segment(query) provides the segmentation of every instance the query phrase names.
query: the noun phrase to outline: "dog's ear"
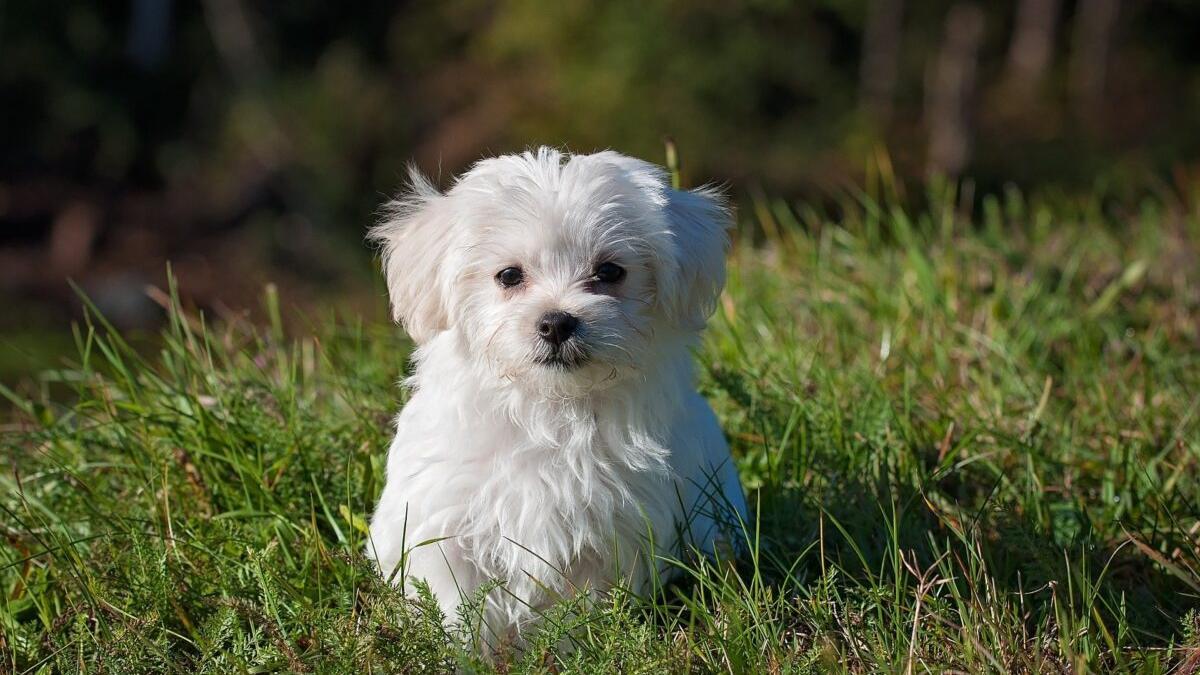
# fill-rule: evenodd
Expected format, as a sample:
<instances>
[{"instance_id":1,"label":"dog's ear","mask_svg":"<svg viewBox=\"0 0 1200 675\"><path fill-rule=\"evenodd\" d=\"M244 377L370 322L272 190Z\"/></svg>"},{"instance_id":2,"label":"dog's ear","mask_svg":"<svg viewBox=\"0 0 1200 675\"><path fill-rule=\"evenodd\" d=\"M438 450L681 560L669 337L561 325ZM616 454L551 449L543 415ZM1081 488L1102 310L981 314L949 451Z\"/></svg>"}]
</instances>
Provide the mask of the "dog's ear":
<instances>
[{"instance_id":1,"label":"dog's ear","mask_svg":"<svg viewBox=\"0 0 1200 675\"><path fill-rule=\"evenodd\" d=\"M664 192L667 201L665 210L670 238L670 258L658 283L659 298L667 315L687 330L701 330L714 308L725 282L725 257L729 243L728 232L732 225L732 217L723 195L715 189L705 188L689 191L674 190L668 187Z\"/></svg>"},{"instance_id":2,"label":"dog's ear","mask_svg":"<svg viewBox=\"0 0 1200 675\"><path fill-rule=\"evenodd\" d=\"M665 231L650 233L656 249L657 267L656 279L658 303L669 320L686 330L701 330L713 310L725 281L725 255L729 245L728 232L732 226L732 215L724 196L718 189L708 188L686 191L673 189L667 172L654 164L608 151L589 156L592 160L606 162L620 169L626 178L644 192L665 220Z\"/></svg>"},{"instance_id":3,"label":"dog's ear","mask_svg":"<svg viewBox=\"0 0 1200 675\"><path fill-rule=\"evenodd\" d=\"M408 333L417 344L422 344L449 327L449 310L448 305L453 277L447 271L453 267L446 260L452 253L455 231L445 196L419 171L409 167L409 184L403 193L385 206L383 218L368 234L369 239L380 244L382 265L386 281L394 320L402 323Z\"/></svg>"}]
</instances>

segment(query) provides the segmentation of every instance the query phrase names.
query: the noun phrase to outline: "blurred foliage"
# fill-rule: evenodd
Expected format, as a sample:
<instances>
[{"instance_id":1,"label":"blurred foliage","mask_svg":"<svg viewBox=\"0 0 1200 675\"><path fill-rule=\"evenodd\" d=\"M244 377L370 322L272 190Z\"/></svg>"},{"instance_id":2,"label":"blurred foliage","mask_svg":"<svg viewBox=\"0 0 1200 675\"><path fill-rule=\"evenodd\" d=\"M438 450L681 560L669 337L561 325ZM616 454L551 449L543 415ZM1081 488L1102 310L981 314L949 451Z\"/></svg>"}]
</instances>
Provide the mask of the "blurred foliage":
<instances>
[{"instance_id":1,"label":"blurred foliage","mask_svg":"<svg viewBox=\"0 0 1200 675\"><path fill-rule=\"evenodd\" d=\"M401 164L416 155L429 170L454 171L483 153L547 142L584 150L605 146L656 158L667 133L686 149L697 176L762 180L783 191L799 190L833 171L851 175L877 143L887 143L909 169L921 168L922 113L928 69L942 41L944 17L954 2L907 3L903 8L893 115L884 125L861 110L858 92L869 2L752 0L737 3L676 0L593 2L455 0L439 3L271 3L212 0L199 4L143 0L124 3L14 3L5 8L0 83L5 151L1 160L5 176L44 170L85 183L126 182L153 185L203 177L216 192L237 190L230 168L248 162L286 168L317 208L336 214L375 203L370 190L391 190ZM980 140L969 174L1014 181L1090 179L1122 159L1157 168L1195 156L1200 122L1190 112L1200 100L1200 7L1187 1L1121 3L1106 64L1106 98L1100 128L1086 132L1068 110L1068 75L1075 6L1062 7L1053 29L1054 53L1045 84L1028 104L1036 119L1009 111L1002 82L1017 3L988 4L973 114Z\"/></svg>"},{"instance_id":2,"label":"blurred foliage","mask_svg":"<svg viewBox=\"0 0 1200 675\"><path fill-rule=\"evenodd\" d=\"M1033 0L1004 3L819 0L536 2L529 0L448 0L436 3L359 3L133 0L111 3L6 3L0 17L0 300L63 307L73 302L63 278L74 278L121 325L153 325L162 311L129 297L147 284L162 286L165 260L175 262L183 295L204 307L248 307L265 281L276 281L295 299L362 288L370 278L361 237L376 208L398 185L409 160L442 181L482 155L546 143L586 152L603 146L661 161L664 137L674 137L683 155L684 183L727 183L738 198L748 193L818 200L878 177L916 186L930 169L930 133L951 128L968 150L959 174L982 196L1010 183L1032 190L1132 195L1173 190L1190 199L1199 180L1200 119L1192 113L1200 102L1200 5L1186 0L1068 2ZM1017 16L1027 7L1052 9L1044 25L1049 54L1035 81L1014 89L1012 55L1028 25ZM982 28L977 42L963 41L957 15ZM874 107L864 94L872 77L888 82ZM1092 98L1077 94L1086 75L1098 83ZM876 164L892 175L863 175Z\"/></svg>"}]
</instances>

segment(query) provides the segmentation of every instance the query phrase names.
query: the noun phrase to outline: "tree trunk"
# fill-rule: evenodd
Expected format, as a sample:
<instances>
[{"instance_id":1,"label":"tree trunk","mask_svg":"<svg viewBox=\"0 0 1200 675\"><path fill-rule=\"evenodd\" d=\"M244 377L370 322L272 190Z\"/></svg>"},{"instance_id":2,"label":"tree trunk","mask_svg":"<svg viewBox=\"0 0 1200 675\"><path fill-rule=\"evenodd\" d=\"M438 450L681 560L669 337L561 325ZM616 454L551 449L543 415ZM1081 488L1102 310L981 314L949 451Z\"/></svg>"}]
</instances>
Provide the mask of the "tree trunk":
<instances>
[{"instance_id":1,"label":"tree trunk","mask_svg":"<svg viewBox=\"0 0 1200 675\"><path fill-rule=\"evenodd\" d=\"M881 126L886 125L891 117L895 92L897 86L903 15L903 0L875 0L869 3L862 52L860 75L860 105Z\"/></svg>"},{"instance_id":2,"label":"tree trunk","mask_svg":"<svg viewBox=\"0 0 1200 675\"><path fill-rule=\"evenodd\" d=\"M1007 56L1005 79L1007 92L1024 102L1034 98L1048 70L1053 58L1056 29L1061 5L1059 0L1019 0L1014 29Z\"/></svg>"},{"instance_id":3,"label":"tree trunk","mask_svg":"<svg viewBox=\"0 0 1200 675\"><path fill-rule=\"evenodd\" d=\"M943 45L927 77L926 122L929 135L928 171L954 178L960 175L969 162L972 148L972 130L971 109L975 89L978 54L984 34L985 16L979 5L972 3L958 3L951 7L946 19Z\"/></svg>"},{"instance_id":4,"label":"tree trunk","mask_svg":"<svg viewBox=\"0 0 1200 675\"><path fill-rule=\"evenodd\" d=\"M1107 63L1113 36L1113 31L1118 13L1118 0L1088 0L1079 3L1074 23L1074 32L1069 77L1071 101L1076 114L1088 127L1096 127L1102 120Z\"/></svg>"}]
</instances>

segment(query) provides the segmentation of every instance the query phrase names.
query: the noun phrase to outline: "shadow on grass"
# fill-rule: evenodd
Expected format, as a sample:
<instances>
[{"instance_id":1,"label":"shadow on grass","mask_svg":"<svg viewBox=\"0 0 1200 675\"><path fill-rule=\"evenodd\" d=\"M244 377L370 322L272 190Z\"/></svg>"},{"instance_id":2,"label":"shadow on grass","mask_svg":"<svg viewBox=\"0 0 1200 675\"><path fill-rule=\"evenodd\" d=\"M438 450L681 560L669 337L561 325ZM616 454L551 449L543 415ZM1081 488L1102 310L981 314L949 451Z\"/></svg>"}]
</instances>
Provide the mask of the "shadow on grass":
<instances>
[{"instance_id":1,"label":"shadow on grass","mask_svg":"<svg viewBox=\"0 0 1200 675\"><path fill-rule=\"evenodd\" d=\"M1019 608L1027 635L1035 635L1072 613L1081 620L1097 619L1111 632L1128 632L1134 646L1166 646L1188 611L1198 608L1196 588L1170 569L1150 558L1131 540L1101 543L1087 524L1085 511L1070 514L1084 523L1067 542L1040 530L1017 509L985 503L985 508L953 514L937 506L930 496L910 486L874 484L842 476L831 478L818 495L797 486L767 485L752 494L751 503L758 503L759 565L743 558L738 568L743 577L758 575L765 584L784 594L819 585L835 568L844 587L893 592L897 587L911 599L925 575L958 585L960 593L979 593L986 584ZM685 594L686 582L678 590Z\"/></svg>"}]
</instances>

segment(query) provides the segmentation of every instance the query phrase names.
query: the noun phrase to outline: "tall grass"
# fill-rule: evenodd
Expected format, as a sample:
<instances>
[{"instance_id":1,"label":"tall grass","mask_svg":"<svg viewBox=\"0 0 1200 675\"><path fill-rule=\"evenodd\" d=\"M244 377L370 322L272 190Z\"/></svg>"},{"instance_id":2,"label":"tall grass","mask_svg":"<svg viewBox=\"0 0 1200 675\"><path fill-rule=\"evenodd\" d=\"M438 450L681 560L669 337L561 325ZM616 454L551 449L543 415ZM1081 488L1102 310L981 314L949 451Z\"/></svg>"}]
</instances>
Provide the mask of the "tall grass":
<instances>
[{"instance_id":1,"label":"tall grass","mask_svg":"<svg viewBox=\"0 0 1200 675\"><path fill-rule=\"evenodd\" d=\"M135 349L93 312L75 329L76 356L20 392L4 390L14 412L2 438L6 467L0 475L0 671L213 672L318 671L688 672L1193 671L1200 662L1200 213L1165 196L1128 211L1098 199L1031 203L1015 192L984 200L974 220L960 213L964 196L945 184L932 187L920 210L908 210L885 174L869 190L816 209L758 197L744 207L727 290L699 357L702 389L719 413L756 512L746 555L734 565L691 559L680 580L645 597L618 591L594 604L567 603L552 610L529 648L482 663L442 628L434 602L407 600L381 582L361 556L366 518L379 490L391 416L405 395L397 386L409 347L397 328L340 317L285 336L275 293L266 294L270 326L211 325L164 293L172 311L156 353Z\"/></svg>"}]
</instances>

